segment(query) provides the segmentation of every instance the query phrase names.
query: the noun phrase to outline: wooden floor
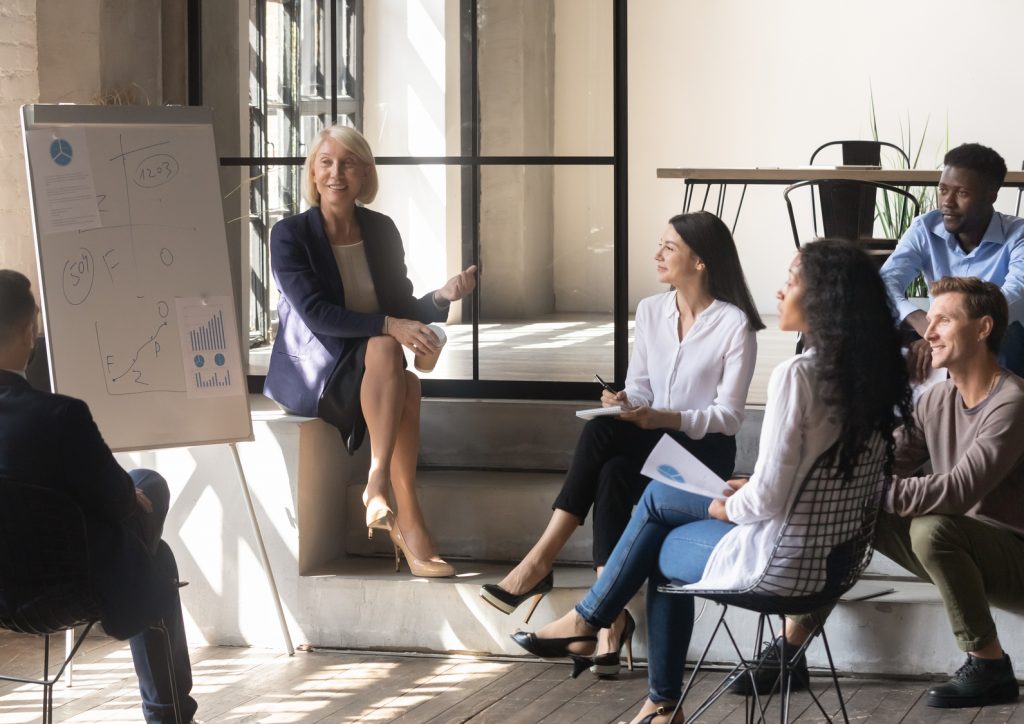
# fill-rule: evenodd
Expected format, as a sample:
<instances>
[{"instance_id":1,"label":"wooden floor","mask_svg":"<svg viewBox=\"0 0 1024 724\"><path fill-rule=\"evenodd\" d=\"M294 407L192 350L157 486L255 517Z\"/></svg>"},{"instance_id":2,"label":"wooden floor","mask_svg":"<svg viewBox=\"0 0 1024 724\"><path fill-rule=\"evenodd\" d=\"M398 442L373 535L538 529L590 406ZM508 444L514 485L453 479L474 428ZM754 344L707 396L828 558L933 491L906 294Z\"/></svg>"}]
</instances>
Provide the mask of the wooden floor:
<instances>
[{"instance_id":1,"label":"wooden floor","mask_svg":"<svg viewBox=\"0 0 1024 724\"><path fill-rule=\"evenodd\" d=\"M207 722L349 722L358 721L518 723L618 722L637 710L646 694L646 673L642 668L613 680L599 680L586 673L577 680L570 679L568 665L525 660L401 656L367 652L298 652L293 658L272 650L199 646L192 650L194 696L199 704L198 717ZM138 692L127 645L101 636L91 636L77 661L73 688L55 689L56 722L142 722ZM844 678L842 686L851 722L958 723L1024 722L1024 704L968 710L937 710L924 707L923 696L927 681L886 681ZM0 681L0 723L39 722L40 688ZM40 640L0 632L0 673L36 674L40 665ZM710 722L743 722L743 698L727 696L700 720ZM794 703L793 720L802 722L824 721L804 693ZM710 688L717 680L713 672L697 683L697 694ZM837 708L834 690L821 696L828 710ZM814 688L818 693L828 689L827 679L815 677Z\"/></svg>"}]
</instances>

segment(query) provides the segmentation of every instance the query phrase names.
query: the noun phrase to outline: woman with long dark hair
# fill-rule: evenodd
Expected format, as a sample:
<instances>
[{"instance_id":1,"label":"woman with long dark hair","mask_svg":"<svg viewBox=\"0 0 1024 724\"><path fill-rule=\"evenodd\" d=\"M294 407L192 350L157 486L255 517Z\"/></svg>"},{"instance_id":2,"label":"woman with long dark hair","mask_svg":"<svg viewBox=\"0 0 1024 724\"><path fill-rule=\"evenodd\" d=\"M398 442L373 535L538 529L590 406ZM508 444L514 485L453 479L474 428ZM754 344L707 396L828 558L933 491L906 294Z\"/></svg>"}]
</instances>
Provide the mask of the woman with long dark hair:
<instances>
[{"instance_id":1,"label":"woman with long dark hair","mask_svg":"<svg viewBox=\"0 0 1024 724\"><path fill-rule=\"evenodd\" d=\"M693 597L660 593L657 587L669 581L692 583L699 589L740 590L756 582L802 481L818 457L829 451L840 475L850 476L858 454L876 433L887 441L886 472L891 471L897 409L904 420L910 420L911 402L906 369L885 288L869 256L845 241L824 241L807 244L791 263L786 283L779 292L779 329L804 333L808 351L779 364L771 376L760 442L760 454L750 480L729 480L731 495L720 501L660 484L649 485L601 576L574 610L534 634L518 632L512 638L530 652L544 657L573 655L577 673L588 665L600 629L608 627L647 579L648 652L650 695L633 722L666 723L679 696L693 620Z\"/></svg>"},{"instance_id":2,"label":"woman with long dark hair","mask_svg":"<svg viewBox=\"0 0 1024 724\"><path fill-rule=\"evenodd\" d=\"M531 596L535 602L553 586L551 572L556 556L593 506L594 563L599 573L627 524L633 507L649 481L639 474L644 460L666 432L723 478L731 475L735 460L735 436L743 420L745 403L756 357L755 332L763 328L745 281L735 245L726 224L713 214L701 212L673 216L660 238L654 259L659 281L672 285L672 290L640 301L636 313L635 339L624 391L602 393L602 405L624 407L624 412L616 418L597 418L585 424L573 460L546 529L526 557L498 584L486 584L480 591L484 599L507 614ZM627 612L622 612L601 643L595 672L614 675L619 669L619 652L635 628Z\"/></svg>"}]
</instances>

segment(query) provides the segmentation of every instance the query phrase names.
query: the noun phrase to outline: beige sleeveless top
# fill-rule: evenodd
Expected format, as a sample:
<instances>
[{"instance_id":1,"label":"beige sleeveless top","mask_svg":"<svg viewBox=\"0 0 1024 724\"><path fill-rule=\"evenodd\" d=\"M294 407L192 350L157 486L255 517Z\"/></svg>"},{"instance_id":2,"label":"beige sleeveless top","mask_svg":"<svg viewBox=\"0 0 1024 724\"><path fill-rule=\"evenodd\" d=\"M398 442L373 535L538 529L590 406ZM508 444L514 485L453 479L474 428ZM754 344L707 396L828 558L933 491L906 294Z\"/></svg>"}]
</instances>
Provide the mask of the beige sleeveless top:
<instances>
[{"instance_id":1,"label":"beige sleeveless top","mask_svg":"<svg viewBox=\"0 0 1024 724\"><path fill-rule=\"evenodd\" d=\"M366 256L364 243L361 241L355 244L343 245L331 245L345 292L345 307L351 310L366 313L379 313L381 310Z\"/></svg>"}]
</instances>

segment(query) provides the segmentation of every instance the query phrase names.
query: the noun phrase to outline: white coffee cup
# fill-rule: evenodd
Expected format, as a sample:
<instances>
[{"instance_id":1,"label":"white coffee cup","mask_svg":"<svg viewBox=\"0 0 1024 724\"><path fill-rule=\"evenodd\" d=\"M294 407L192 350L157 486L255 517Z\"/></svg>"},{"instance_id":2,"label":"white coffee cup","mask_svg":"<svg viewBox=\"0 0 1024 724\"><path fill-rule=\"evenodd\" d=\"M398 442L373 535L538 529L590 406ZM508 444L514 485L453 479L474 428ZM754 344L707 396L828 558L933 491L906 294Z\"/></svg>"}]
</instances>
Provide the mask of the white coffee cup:
<instances>
[{"instance_id":1,"label":"white coffee cup","mask_svg":"<svg viewBox=\"0 0 1024 724\"><path fill-rule=\"evenodd\" d=\"M428 353L416 354L414 358L414 365L416 369L422 372L429 372L434 369L439 358L440 354L447 341L447 336L443 328L436 324L431 324L427 326L435 335L439 342L438 348L433 352Z\"/></svg>"}]
</instances>

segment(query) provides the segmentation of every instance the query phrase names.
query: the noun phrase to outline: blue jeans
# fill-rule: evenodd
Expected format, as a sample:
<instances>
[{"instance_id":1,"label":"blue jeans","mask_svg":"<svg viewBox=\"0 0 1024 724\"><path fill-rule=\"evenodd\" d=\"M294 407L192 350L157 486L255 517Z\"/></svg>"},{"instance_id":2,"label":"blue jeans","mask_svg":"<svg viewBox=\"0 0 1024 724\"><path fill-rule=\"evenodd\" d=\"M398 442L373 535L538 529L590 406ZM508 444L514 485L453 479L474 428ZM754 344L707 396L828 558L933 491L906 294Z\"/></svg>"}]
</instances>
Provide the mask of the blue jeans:
<instances>
[{"instance_id":1,"label":"blue jeans","mask_svg":"<svg viewBox=\"0 0 1024 724\"><path fill-rule=\"evenodd\" d=\"M1024 329L1020 322L1012 322L1006 329L999 353L999 361L1001 365L1015 374L1024 377Z\"/></svg>"},{"instance_id":2,"label":"blue jeans","mask_svg":"<svg viewBox=\"0 0 1024 724\"><path fill-rule=\"evenodd\" d=\"M670 580L689 583L699 580L714 546L734 526L708 517L709 498L682 491L660 483L651 483L644 492L625 531L610 556L601 575L575 609L588 624L601 628L609 627L644 582L648 581L646 604L648 632L648 657L650 700L658 702L677 701L680 695L687 651L693 626L693 600L691 596L659 593L656 589Z\"/></svg>"},{"instance_id":3,"label":"blue jeans","mask_svg":"<svg viewBox=\"0 0 1024 724\"><path fill-rule=\"evenodd\" d=\"M161 724L174 722L173 706L166 651L167 641L161 631L151 628L130 638L129 642L141 694L144 716L148 724ZM169 547L161 540L163 525L169 506L169 489L163 477L151 470L137 469L128 472L137 489L142 491L153 504L152 513L142 513L139 522L140 532L153 555L154 565L167 577L177 581L178 574L175 561ZM192 719L197 709L197 704L190 694L192 687L191 669L179 598L176 589L172 600L167 601L163 617L170 643L170 657L178 691L182 720L186 723Z\"/></svg>"}]
</instances>

